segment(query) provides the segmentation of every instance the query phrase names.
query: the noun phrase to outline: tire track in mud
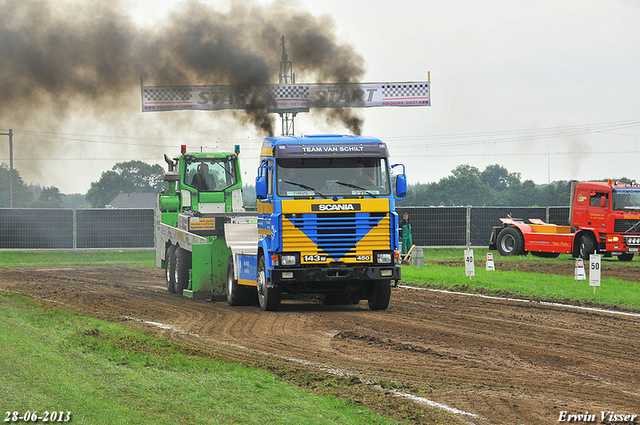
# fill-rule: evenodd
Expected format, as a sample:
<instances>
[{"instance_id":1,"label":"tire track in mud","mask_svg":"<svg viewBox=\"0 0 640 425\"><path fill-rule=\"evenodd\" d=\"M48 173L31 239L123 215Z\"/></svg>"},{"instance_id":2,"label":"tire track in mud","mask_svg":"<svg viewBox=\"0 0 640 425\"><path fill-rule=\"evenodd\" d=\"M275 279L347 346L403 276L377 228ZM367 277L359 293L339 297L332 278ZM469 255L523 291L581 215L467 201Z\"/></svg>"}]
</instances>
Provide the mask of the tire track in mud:
<instances>
[{"instance_id":1,"label":"tire track in mud","mask_svg":"<svg viewBox=\"0 0 640 425\"><path fill-rule=\"evenodd\" d=\"M409 393L486 418L447 416L448 423L557 423L559 410L574 412L609 410L630 412L640 404L640 318L577 310L543 304L474 297L450 293L399 288L393 291L391 305L387 311L371 312L364 302L355 306L325 306L313 301L285 300L280 312L262 312L258 307L230 307L223 301L194 301L167 293L162 270L113 267L74 267L61 270L38 268L0 268L0 289L52 301L81 313L110 320L120 321L205 350L223 358L276 371L299 369L319 373L345 374L356 383L369 382L387 389L364 404L392 416L400 411L407 423L427 423L435 408L398 398L398 394ZM339 396L356 397L344 388Z\"/></svg>"}]
</instances>

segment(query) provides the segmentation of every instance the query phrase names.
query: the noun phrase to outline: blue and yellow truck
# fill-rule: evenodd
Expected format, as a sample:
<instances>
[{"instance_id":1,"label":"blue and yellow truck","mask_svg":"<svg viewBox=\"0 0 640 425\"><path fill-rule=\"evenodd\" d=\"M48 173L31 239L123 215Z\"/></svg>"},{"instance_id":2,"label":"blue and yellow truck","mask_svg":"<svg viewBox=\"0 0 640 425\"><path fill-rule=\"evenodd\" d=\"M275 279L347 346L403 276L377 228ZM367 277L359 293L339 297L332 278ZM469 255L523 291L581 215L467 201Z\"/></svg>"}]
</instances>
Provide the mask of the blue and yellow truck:
<instances>
[{"instance_id":1,"label":"blue and yellow truck","mask_svg":"<svg viewBox=\"0 0 640 425\"><path fill-rule=\"evenodd\" d=\"M229 305L259 304L263 310L279 310L283 294L319 294L325 304L356 304L366 299L371 310L386 310L390 302L391 288L400 280L398 224L395 202L406 195L406 176L402 164L390 165L386 143L374 137L319 135L271 137L264 139L256 181L257 214L246 213L238 203L241 184L238 154L183 154L174 160L165 157L170 167L164 178L169 182L169 190L158 198L157 265L166 269L167 285L170 291L193 297L226 295ZM195 178L194 170L200 174L207 156L221 158L215 190L196 188L204 178ZM392 177L393 168L399 168L401 172Z\"/></svg>"}]
</instances>

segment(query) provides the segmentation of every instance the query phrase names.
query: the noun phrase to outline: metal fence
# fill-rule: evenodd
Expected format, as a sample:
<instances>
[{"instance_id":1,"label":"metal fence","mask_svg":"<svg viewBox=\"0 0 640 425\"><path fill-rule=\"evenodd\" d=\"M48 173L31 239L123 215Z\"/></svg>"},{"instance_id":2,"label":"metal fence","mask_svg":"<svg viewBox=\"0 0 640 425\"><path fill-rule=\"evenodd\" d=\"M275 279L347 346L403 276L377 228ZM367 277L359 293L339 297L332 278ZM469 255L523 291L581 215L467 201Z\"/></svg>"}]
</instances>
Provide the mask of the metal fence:
<instances>
[{"instance_id":1,"label":"metal fence","mask_svg":"<svg viewBox=\"0 0 640 425\"><path fill-rule=\"evenodd\" d=\"M509 216L522 219L537 218L547 222L562 225L569 225L569 207L436 207L420 206L418 207L398 207L397 211L400 217L406 212L409 216L409 221L412 226L412 239L414 244L418 246L426 246L441 247L448 246L452 247L473 246L480 247L488 245L492 227L501 225L499 218Z\"/></svg>"},{"instance_id":2,"label":"metal fence","mask_svg":"<svg viewBox=\"0 0 640 425\"><path fill-rule=\"evenodd\" d=\"M154 209L0 209L0 249L70 249L125 248L152 248L154 244Z\"/></svg>"},{"instance_id":3,"label":"metal fence","mask_svg":"<svg viewBox=\"0 0 640 425\"><path fill-rule=\"evenodd\" d=\"M97 249L120 248L154 248L154 209L0 209L0 249ZM569 207L420 207L398 207L397 211L400 217L407 211L412 227L412 236L414 245L428 247L440 247L487 246L492 227L500 225L499 218L509 216L516 218L537 218L560 225L569 225Z\"/></svg>"}]
</instances>

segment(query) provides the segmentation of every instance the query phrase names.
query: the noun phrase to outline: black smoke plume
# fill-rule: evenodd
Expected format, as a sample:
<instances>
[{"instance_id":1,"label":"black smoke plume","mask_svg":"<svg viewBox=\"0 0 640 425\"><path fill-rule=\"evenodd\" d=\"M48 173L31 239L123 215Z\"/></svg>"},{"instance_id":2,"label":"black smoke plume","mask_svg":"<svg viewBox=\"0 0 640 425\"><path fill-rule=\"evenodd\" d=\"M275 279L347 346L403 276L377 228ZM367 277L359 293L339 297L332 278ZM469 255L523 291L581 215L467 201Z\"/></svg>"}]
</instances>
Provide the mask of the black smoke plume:
<instances>
[{"instance_id":1,"label":"black smoke plume","mask_svg":"<svg viewBox=\"0 0 640 425\"><path fill-rule=\"evenodd\" d=\"M38 115L40 122L46 114L48 123L65 120L81 105L100 117L101 111L127 106L120 100L136 90L142 77L146 85L234 84L250 91L252 87L277 83L281 55L280 36L286 35L287 49L299 82L321 82L344 83L360 81L364 71L364 61L351 46L337 40L333 21L328 16L316 17L307 12L296 10L292 2L278 0L266 6L249 1L230 1L228 10L219 11L204 3L193 1L184 2L163 21L143 26L138 25L119 2L112 0L57 1L53 0L0 0L0 127L26 127ZM256 127L264 135L274 134L274 116L258 106L236 115ZM348 110L326 114L328 119L341 122L355 133L359 133L362 122ZM139 108L130 112L139 114Z\"/></svg>"}]
</instances>

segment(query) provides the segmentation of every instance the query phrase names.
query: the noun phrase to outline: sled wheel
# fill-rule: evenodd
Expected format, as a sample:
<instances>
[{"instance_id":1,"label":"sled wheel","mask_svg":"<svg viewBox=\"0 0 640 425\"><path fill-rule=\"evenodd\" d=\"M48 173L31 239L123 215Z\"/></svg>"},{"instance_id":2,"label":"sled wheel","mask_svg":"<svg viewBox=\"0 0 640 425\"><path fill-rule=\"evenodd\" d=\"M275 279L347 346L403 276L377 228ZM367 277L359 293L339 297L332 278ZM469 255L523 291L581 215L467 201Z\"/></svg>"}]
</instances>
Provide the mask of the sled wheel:
<instances>
[{"instance_id":1,"label":"sled wheel","mask_svg":"<svg viewBox=\"0 0 640 425\"><path fill-rule=\"evenodd\" d=\"M173 294L175 293L175 255L176 245L171 245L166 249L165 258L165 268L166 286L169 292Z\"/></svg>"}]
</instances>

